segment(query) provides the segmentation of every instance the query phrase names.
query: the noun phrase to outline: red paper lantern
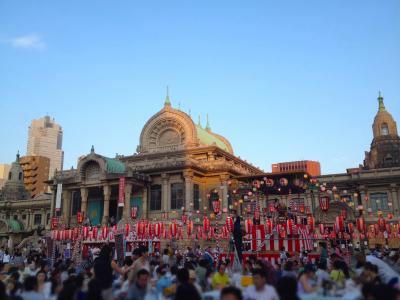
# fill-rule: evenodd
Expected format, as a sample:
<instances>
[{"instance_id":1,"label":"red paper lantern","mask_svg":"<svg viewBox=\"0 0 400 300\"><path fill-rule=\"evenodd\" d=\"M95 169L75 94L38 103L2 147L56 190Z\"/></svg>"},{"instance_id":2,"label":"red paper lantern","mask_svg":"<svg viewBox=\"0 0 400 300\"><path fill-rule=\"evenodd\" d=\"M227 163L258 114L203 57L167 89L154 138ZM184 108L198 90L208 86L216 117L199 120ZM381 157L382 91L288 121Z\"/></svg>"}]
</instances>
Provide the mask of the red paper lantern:
<instances>
[{"instance_id":1,"label":"red paper lantern","mask_svg":"<svg viewBox=\"0 0 400 300\"><path fill-rule=\"evenodd\" d=\"M302 202L299 206L299 211L302 215L305 211L305 206Z\"/></svg>"},{"instance_id":2,"label":"red paper lantern","mask_svg":"<svg viewBox=\"0 0 400 300\"><path fill-rule=\"evenodd\" d=\"M131 217L132 219L136 219L138 215L138 206L133 206L131 209Z\"/></svg>"},{"instance_id":3,"label":"red paper lantern","mask_svg":"<svg viewBox=\"0 0 400 300\"><path fill-rule=\"evenodd\" d=\"M83 226L82 231L83 238L86 240L89 236L89 230L88 226Z\"/></svg>"},{"instance_id":4,"label":"red paper lantern","mask_svg":"<svg viewBox=\"0 0 400 300\"><path fill-rule=\"evenodd\" d=\"M220 210L220 201L218 200L214 200L213 202L212 200L213 211L215 214L219 214Z\"/></svg>"},{"instance_id":5,"label":"red paper lantern","mask_svg":"<svg viewBox=\"0 0 400 300\"><path fill-rule=\"evenodd\" d=\"M346 217L347 219L347 210L346 209L342 209L341 211L341 215L345 221Z\"/></svg>"},{"instance_id":6,"label":"red paper lantern","mask_svg":"<svg viewBox=\"0 0 400 300\"><path fill-rule=\"evenodd\" d=\"M191 235L193 231L193 227L194 225L192 220L189 220L187 224L187 233L188 237L191 236Z\"/></svg>"},{"instance_id":7,"label":"red paper lantern","mask_svg":"<svg viewBox=\"0 0 400 300\"><path fill-rule=\"evenodd\" d=\"M124 227L124 232L126 238L129 234L130 230L130 224L126 223Z\"/></svg>"},{"instance_id":8,"label":"red paper lantern","mask_svg":"<svg viewBox=\"0 0 400 300\"><path fill-rule=\"evenodd\" d=\"M319 197L319 199L320 209L325 212L328 211L330 204L330 198L327 196L323 196Z\"/></svg>"},{"instance_id":9,"label":"red paper lantern","mask_svg":"<svg viewBox=\"0 0 400 300\"><path fill-rule=\"evenodd\" d=\"M175 237L177 234L177 225L174 221L172 224L171 222L169 226L170 230L170 233L171 237Z\"/></svg>"},{"instance_id":10,"label":"red paper lantern","mask_svg":"<svg viewBox=\"0 0 400 300\"><path fill-rule=\"evenodd\" d=\"M148 229L149 237L152 237L150 238L154 237L155 233L155 224L149 222L148 225Z\"/></svg>"},{"instance_id":11,"label":"red paper lantern","mask_svg":"<svg viewBox=\"0 0 400 300\"><path fill-rule=\"evenodd\" d=\"M384 231L386 226L386 222L384 218L380 217L379 216L377 223L379 227L380 232L381 231Z\"/></svg>"},{"instance_id":12,"label":"red paper lantern","mask_svg":"<svg viewBox=\"0 0 400 300\"><path fill-rule=\"evenodd\" d=\"M319 225L319 231L321 235L324 235L325 234L325 230L324 225L325 224L321 223Z\"/></svg>"},{"instance_id":13,"label":"red paper lantern","mask_svg":"<svg viewBox=\"0 0 400 300\"><path fill-rule=\"evenodd\" d=\"M275 210L274 204L273 203L269 203L269 209L270 213L273 213Z\"/></svg>"},{"instance_id":14,"label":"red paper lantern","mask_svg":"<svg viewBox=\"0 0 400 300\"><path fill-rule=\"evenodd\" d=\"M233 232L233 225L234 227L233 218L229 216L226 219L226 223L227 229L231 232Z\"/></svg>"},{"instance_id":15,"label":"red paper lantern","mask_svg":"<svg viewBox=\"0 0 400 300\"><path fill-rule=\"evenodd\" d=\"M77 212L77 223L80 224L83 222L83 213L79 212Z\"/></svg>"},{"instance_id":16,"label":"red paper lantern","mask_svg":"<svg viewBox=\"0 0 400 300\"><path fill-rule=\"evenodd\" d=\"M360 233L364 233L365 231L365 222L364 218L360 217L361 218L357 218L357 228Z\"/></svg>"},{"instance_id":17,"label":"red paper lantern","mask_svg":"<svg viewBox=\"0 0 400 300\"><path fill-rule=\"evenodd\" d=\"M58 226L58 219L57 217L53 217L51 220L51 229L53 229L53 230L57 228Z\"/></svg>"},{"instance_id":18,"label":"red paper lantern","mask_svg":"<svg viewBox=\"0 0 400 300\"><path fill-rule=\"evenodd\" d=\"M101 232L102 239L105 240L108 238L109 230L110 229L106 226L103 226Z\"/></svg>"},{"instance_id":19,"label":"red paper lantern","mask_svg":"<svg viewBox=\"0 0 400 300\"><path fill-rule=\"evenodd\" d=\"M185 226L186 225L188 220L188 216L185 214L183 214L182 217L182 222Z\"/></svg>"},{"instance_id":20,"label":"red paper lantern","mask_svg":"<svg viewBox=\"0 0 400 300\"><path fill-rule=\"evenodd\" d=\"M203 226L204 232L208 232L210 229L210 221L206 215L203 220Z\"/></svg>"},{"instance_id":21,"label":"red paper lantern","mask_svg":"<svg viewBox=\"0 0 400 300\"><path fill-rule=\"evenodd\" d=\"M73 230L73 239L76 240L79 238L79 228L77 227L76 226Z\"/></svg>"},{"instance_id":22,"label":"red paper lantern","mask_svg":"<svg viewBox=\"0 0 400 300\"><path fill-rule=\"evenodd\" d=\"M252 220L250 219L246 219L245 222L245 230L246 234L251 234L252 230Z\"/></svg>"},{"instance_id":23,"label":"red paper lantern","mask_svg":"<svg viewBox=\"0 0 400 300\"><path fill-rule=\"evenodd\" d=\"M293 234L293 221L292 219L288 219L286 222L287 229L287 233L291 235Z\"/></svg>"},{"instance_id":24,"label":"red paper lantern","mask_svg":"<svg viewBox=\"0 0 400 300\"><path fill-rule=\"evenodd\" d=\"M391 226L388 222L385 227L385 231L389 234L391 234Z\"/></svg>"},{"instance_id":25,"label":"red paper lantern","mask_svg":"<svg viewBox=\"0 0 400 300\"><path fill-rule=\"evenodd\" d=\"M352 234L354 231L354 227L353 223L348 223L347 228L349 233Z\"/></svg>"},{"instance_id":26,"label":"red paper lantern","mask_svg":"<svg viewBox=\"0 0 400 300\"><path fill-rule=\"evenodd\" d=\"M344 221L342 216L337 216L335 219L335 227L337 232L342 232L344 228Z\"/></svg>"},{"instance_id":27,"label":"red paper lantern","mask_svg":"<svg viewBox=\"0 0 400 300\"><path fill-rule=\"evenodd\" d=\"M164 232L164 224L162 223L156 223L155 226L154 231L155 229L155 236L159 238L161 237Z\"/></svg>"},{"instance_id":28,"label":"red paper lantern","mask_svg":"<svg viewBox=\"0 0 400 300\"><path fill-rule=\"evenodd\" d=\"M98 228L97 227L93 227L92 231L93 239L97 240L98 234Z\"/></svg>"},{"instance_id":29,"label":"red paper lantern","mask_svg":"<svg viewBox=\"0 0 400 300\"><path fill-rule=\"evenodd\" d=\"M336 239L336 235L335 231L332 231L329 235L330 238L332 239Z\"/></svg>"},{"instance_id":30,"label":"red paper lantern","mask_svg":"<svg viewBox=\"0 0 400 300\"><path fill-rule=\"evenodd\" d=\"M307 219L308 228L310 232L314 231L315 225L315 220L313 216L309 216Z\"/></svg>"},{"instance_id":31,"label":"red paper lantern","mask_svg":"<svg viewBox=\"0 0 400 300\"><path fill-rule=\"evenodd\" d=\"M393 214L392 213L388 213L387 217L389 220L393 219Z\"/></svg>"}]
</instances>

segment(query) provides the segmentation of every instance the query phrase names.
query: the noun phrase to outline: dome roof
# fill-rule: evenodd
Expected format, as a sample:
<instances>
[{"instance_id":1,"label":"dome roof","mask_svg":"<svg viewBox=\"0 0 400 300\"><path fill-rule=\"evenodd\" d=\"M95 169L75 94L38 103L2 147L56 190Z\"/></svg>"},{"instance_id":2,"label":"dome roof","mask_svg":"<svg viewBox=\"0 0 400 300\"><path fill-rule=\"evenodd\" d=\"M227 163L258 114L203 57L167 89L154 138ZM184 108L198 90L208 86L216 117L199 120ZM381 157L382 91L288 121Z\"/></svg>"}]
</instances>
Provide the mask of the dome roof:
<instances>
[{"instance_id":1,"label":"dome roof","mask_svg":"<svg viewBox=\"0 0 400 300\"><path fill-rule=\"evenodd\" d=\"M377 113L374 119L373 128L373 132L374 138L376 138L386 136L390 136L394 137L398 136L397 129L397 125L391 114L385 109L384 100L380 93L379 92L378 100L379 104L379 108Z\"/></svg>"},{"instance_id":2,"label":"dome roof","mask_svg":"<svg viewBox=\"0 0 400 300\"><path fill-rule=\"evenodd\" d=\"M140 144L136 152L142 153L146 153L172 151L180 150L202 146L216 146L223 150L233 154L233 150L231 145L227 139L211 131L209 124L204 129L199 123L196 126L190 115L178 109L173 108L170 101L168 92L163 109L151 117L146 123L142 130L140 137Z\"/></svg>"}]
</instances>

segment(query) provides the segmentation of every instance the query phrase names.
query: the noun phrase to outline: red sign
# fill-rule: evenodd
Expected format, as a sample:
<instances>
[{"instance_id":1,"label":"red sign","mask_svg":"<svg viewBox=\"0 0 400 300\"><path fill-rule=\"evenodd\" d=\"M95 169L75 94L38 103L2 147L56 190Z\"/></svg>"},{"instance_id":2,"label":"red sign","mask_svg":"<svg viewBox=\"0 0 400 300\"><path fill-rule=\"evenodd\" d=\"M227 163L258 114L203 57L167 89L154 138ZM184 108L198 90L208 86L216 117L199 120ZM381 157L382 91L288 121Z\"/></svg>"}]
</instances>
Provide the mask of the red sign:
<instances>
[{"instance_id":1,"label":"red sign","mask_svg":"<svg viewBox=\"0 0 400 300\"><path fill-rule=\"evenodd\" d=\"M118 203L118 207L124 207L125 193L125 177L120 177L119 180L119 194Z\"/></svg>"}]
</instances>

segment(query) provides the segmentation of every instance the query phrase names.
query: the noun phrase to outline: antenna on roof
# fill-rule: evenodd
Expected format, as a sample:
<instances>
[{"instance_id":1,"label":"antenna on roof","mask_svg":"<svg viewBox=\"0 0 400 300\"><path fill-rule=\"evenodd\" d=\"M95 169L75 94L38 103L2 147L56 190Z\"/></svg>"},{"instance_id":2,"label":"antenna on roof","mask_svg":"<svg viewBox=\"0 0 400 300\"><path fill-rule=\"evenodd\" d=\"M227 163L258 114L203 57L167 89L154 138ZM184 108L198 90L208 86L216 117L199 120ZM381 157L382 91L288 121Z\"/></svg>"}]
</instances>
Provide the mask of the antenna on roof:
<instances>
[{"instance_id":1,"label":"antenna on roof","mask_svg":"<svg viewBox=\"0 0 400 300\"><path fill-rule=\"evenodd\" d=\"M211 129L209 121L209 116L207 113L207 117L206 130L212 131L211 130Z\"/></svg>"},{"instance_id":2,"label":"antenna on roof","mask_svg":"<svg viewBox=\"0 0 400 300\"><path fill-rule=\"evenodd\" d=\"M169 87L167 84L166 96L164 104L166 106L171 106L171 102L169 96Z\"/></svg>"}]
</instances>

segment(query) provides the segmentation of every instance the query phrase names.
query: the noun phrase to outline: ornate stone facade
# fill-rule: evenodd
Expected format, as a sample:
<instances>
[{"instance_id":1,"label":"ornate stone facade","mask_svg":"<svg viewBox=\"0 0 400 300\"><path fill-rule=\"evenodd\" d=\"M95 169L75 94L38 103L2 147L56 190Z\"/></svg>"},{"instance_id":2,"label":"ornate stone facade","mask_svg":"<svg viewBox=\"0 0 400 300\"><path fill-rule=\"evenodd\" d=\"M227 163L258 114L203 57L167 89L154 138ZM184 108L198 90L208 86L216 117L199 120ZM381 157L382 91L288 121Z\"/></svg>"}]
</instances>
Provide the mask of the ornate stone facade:
<instances>
[{"instance_id":1,"label":"ornate stone facade","mask_svg":"<svg viewBox=\"0 0 400 300\"><path fill-rule=\"evenodd\" d=\"M58 184L62 183L62 196L61 207L55 207L55 196L51 207L54 215L59 216L62 224L67 226L75 224L78 211L84 214L92 224L109 224L120 221L125 222L129 221L132 207L137 206L139 210L139 218L148 219L178 218L184 209L187 212L209 212L211 208L206 197L212 191L218 191L222 203L221 208L228 209L228 180L234 176L260 174L261 170L233 155L232 146L226 138L212 132L208 123L205 129L199 124L195 124L188 114L172 107L168 95L164 107L147 121L142 130L140 137L140 143L135 154L128 156L118 156L112 159L96 154L93 147L91 153L81 158L76 169L58 172L50 183L55 191ZM121 177L125 178L124 203L122 208L118 209L119 181Z\"/></svg>"}]
</instances>

